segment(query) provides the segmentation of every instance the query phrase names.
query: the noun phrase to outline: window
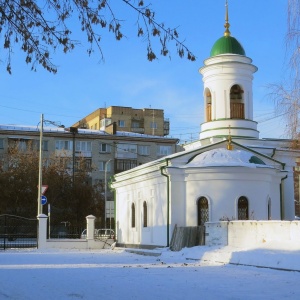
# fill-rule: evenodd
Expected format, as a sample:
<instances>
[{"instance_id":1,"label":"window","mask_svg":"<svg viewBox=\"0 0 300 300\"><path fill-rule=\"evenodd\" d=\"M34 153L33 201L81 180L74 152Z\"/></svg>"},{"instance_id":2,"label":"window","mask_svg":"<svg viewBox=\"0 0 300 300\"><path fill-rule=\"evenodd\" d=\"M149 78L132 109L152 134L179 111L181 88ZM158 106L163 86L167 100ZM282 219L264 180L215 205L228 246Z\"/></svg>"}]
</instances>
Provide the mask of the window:
<instances>
[{"instance_id":1,"label":"window","mask_svg":"<svg viewBox=\"0 0 300 300\"><path fill-rule=\"evenodd\" d=\"M137 161L135 160L117 160L117 168L116 172L120 172L131 169L137 166Z\"/></svg>"},{"instance_id":2,"label":"window","mask_svg":"<svg viewBox=\"0 0 300 300\"><path fill-rule=\"evenodd\" d=\"M249 217L248 212L248 201L246 197L243 196L238 199L238 220L248 220Z\"/></svg>"},{"instance_id":3,"label":"window","mask_svg":"<svg viewBox=\"0 0 300 300\"><path fill-rule=\"evenodd\" d=\"M124 158L128 159L137 158L137 145L135 144L126 144L118 143L116 146L116 157L121 159Z\"/></svg>"},{"instance_id":4,"label":"window","mask_svg":"<svg viewBox=\"0 0 300 300\"><path fill-rule=\"evenodd\" d=\"M4 147L4 139L0 139L0 149L3 149Z\"/></svg>"},{"instance_id":5,"label":"window","mask_svg":"<svg viewBox=\"0 0 300 300\"><path fill-rule=\"evenodd\" d=\"M89 141L76 141L76 151L91 151L91 142Z\"/></svg>"},{"instance_id":6,"label":"window","mask_svg":"<svg viewBox=\"0 0 300 300\"><path fill-rule=\"evenodd\" d=\"M206 224L204 223L209 221L209 213L208 200L204 197L200 197L198 200L197 206L198 212L198 226L199 226Z\"/></svg>"},{"instance_id":7,"label":"window","mask_svg":"<svg viewBox=\"0 0 300 300\"><path fill-rule=\"evenodd\" d=\"M92 159L85 159L85 166L87 170L91 170L92 166Z\"/></svg>"},{"instance_id":8,"label":"window","mask_svg":"<svg viewBox=\"0 0 300 300\"><path fill-rule=\"evenodd\" d=\"M48 151L48 141L43 141L42 144L43 144L42 148L44 151Z\"/></svg>"},{"instance_id":9,"label":"window","mask_svg":"<svg viewBox=\"0 0 300 300\"><path fill-rule=\"evenodd\" d=\"M242 89L239 85L236 84L232 86L232 87L230 90L230 118L234 118L243 119L245 118L244 106L243 99L243 95L244 91Z\"/></svg>"},{"instance_id":10,"label":"window","mask_svg":"<svg viewBox=\"0 0 300 300\"><path fill-rule=\"evenodd\" d=\"M147 227L147 204L145 200L143 203L143 227Z\"/></svg>"},{"instance_id":11,"label":"window","mask_svg":"<svg viewBox=\"0 0 300 300\"><path fill-rule=\"evenodd\" d=\"M100 152L105 153L110 153L111 151L111 145L104 143L100 143Z\"/></svg>"},{"instance_id":12,"label":"window","mask_svg":"<svg viewBox=\"0 0 300 300\"><path fill-rule=\"evenodd\" d=\"M151 122L150 124L150 128L153 129L157 129L157 122Z\"/></svg>"},{"instance_id":13,"label":"window","mask_svg":"<svg viewBox=\"0 0 300 300\"><path fill-rule=\"evenodd\" d=\"M134 120L131 124L131 127L134 128L140 128L140 123L138 122L134 122Z\"/></svg>"},{"instance_id":14,"label":"window","mask_svg":"<svg viewBox=\"0 0 300 300\"><path fill-rule=\"evenodd\" d=\"M117 147L117 151L120 152L126 152L137 153L137 145L131 144L118 144Z\"/></svg>"},{"instance_id":15,"label":"window","mask_svg":"<svg viewBox=\"0 0 300 300\"><path fill-rule=\"evenodd\" d=\"M99 171L105 171L105 165L107 163L106 169L108 171L106 172L111 172L112 167L111 162L110 160L108 163L106 162L108 161L100 161L99 164Z\"/></svg>"},{"instance_id":16,"label":"window","mask_svg":"<svg viewBox=\"0 0 300 300\"><path fill-rule=\"evenodd\" d=\"M158 146L157 151L157 155L159 156L163 156L172 154L172 146Z\"/></svg>"},{"instance_id":17,"label":"window","mask_svg":"<svg viewBox=\"0 0 300 300\"><path fill-rule=\"evenodd\" d=\"M42 143L42 147L43 151L48 151L48 141L43 140ZM34 141L34 146L33 144L34 149L35 149L39 150L40 148L40 142L41 141L38 140Z\"/></svg>"},{"instance_id":18,"label":"window","mask_svg":"<svg viewBox=\"0 0 300 300\"><path fill-rule=\"evenodd\" d=\"M118 126L121 127L125 127L125 121L123 120L118 120Z\"/></svg>"},{"instance_id":19,"label":"window","mask_svg":"<svg viewBox=\"0 0 300 300\"><path fill-rule=\"evenodd\" d=\"M141 155L146 155L144 156L150 155L150 146L140 145L138 145L138 154Z\"/></svg>"},{"instance_id":20,"label":"window","mask_svg":"<svg viewBox=\"0 0 300 300\"><path fill-rule=\"evenodd\" d=\"M131 227L134 228L135 228L135 205L136 204L132 203L131 208Z\"/></svg>"},{"instance_id":21,"label":"window","mask_svg":"<svg viewBox=\"0 0 300 300\"><path fill-rule=\"evenodd\" d=\"M70 158L64 157L59 157L59 162L60 166L61 166L66 169L72 169L72 160L71 162Z\"/></svg>"},{"instance_id":22,"label":"window","mask_svg":"<svg viewBox=\"0 0 300 300\"><path fill-rule=\"evenodd\" d=\"M57 140L55 144L55 149L58 150L72 150L73 144L73 142L71 141L61 140Z\"/></svg>"}]
</instances>

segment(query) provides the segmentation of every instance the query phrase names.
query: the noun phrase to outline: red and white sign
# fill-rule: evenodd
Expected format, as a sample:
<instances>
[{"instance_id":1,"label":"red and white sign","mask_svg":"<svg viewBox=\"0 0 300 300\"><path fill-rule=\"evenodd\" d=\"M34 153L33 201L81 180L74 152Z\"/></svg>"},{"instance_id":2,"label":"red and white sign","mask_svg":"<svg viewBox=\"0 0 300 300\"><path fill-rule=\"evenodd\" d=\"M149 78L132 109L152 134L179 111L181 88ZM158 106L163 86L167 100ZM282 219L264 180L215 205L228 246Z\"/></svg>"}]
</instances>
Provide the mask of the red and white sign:
<instances>
[{"instance_id":1,"label":"red and white sign","mask_svg":"<svg viewBox=\"0 0 300 300\"><path fill-rule=\"evenodd\" d=\"M42 185L41 194L44 195L48 188L48 185ZM40 187L38 186L37 186L38 188Z\"/></svg>"}]
</instances>

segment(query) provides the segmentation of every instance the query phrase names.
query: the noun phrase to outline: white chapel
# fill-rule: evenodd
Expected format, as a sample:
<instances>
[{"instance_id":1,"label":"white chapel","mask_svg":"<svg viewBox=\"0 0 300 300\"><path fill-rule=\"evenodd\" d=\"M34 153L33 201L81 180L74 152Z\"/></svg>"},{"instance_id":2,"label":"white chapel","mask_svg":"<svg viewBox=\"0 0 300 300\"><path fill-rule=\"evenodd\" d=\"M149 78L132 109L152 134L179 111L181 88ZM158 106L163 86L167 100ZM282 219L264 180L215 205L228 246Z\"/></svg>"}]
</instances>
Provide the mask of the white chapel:
<instances>
[{"instance_id":1,"label":"white chapel","mask_svg":"<svg viewBox=\"0 0 300 300\"><path fill-rule=\"evenodd\" d=\"M295 216L294 201L294 188L293 169L300 152L290 149L290 141L277 139L260 139L257 124L253 118L253 97L252 84L254 73L258 70L246 53L240 42L232 36L229 29L228 9L226 4L225 32L223 36L213 44L209 57L199 71L203 75L205 118L198 141L185 146L185 151L180 152L115 175L112 179L111 186L115 193L116 238L119 245L154 247L159 246L169 246L173 231L176 225L181 227L202 225L206 222L217 222L221 220L293 220Z\"/></svg>"}]
</instances>

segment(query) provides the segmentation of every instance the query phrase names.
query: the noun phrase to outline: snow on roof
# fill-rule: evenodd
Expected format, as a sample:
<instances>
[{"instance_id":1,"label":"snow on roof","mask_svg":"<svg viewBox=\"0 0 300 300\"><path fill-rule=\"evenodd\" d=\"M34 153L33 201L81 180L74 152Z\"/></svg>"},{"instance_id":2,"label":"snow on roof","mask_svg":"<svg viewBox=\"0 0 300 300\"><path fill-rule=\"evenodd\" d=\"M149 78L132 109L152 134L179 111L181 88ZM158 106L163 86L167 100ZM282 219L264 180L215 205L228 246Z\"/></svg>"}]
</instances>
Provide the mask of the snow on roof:
<instances>
[{"instance_id":1,"label":"snow on roof","mask_svg":"<svg viewBox=\"0 0 300 300\"><path fill-rule=\"evenodd\" d=\"M259 167L272 167L270 166L266 166L262 160L255 156L251 153L247 151L241 150L229 150L222 148L214 149L202 153L194 157L194 159L185 166L192 167L200 167L223 166L242 166L254 168Z\"/></svg>"},{"instance_id":2,"label":"snow on roof","mask_svg":"<svg viewBox=\"0 0 300 300\"><path fill-rule=\"evenodd\" d=\"M15 131L25 131L38 132L41 130L40 129L39 125L20 125L10 124L6 125L0 124L0 130ZM116 136L140 137L141 138L163 139L171 139L173 138L162 136L156 136L131 132L117 131L115 135ZM112 135L102 130L86 129L84 129L78 128L78 133L86 134L103 135ZM69 128L60 127L56 127L44 126L43 128L43 132L54 132L65 133L69 133L71 132L67 129Z\"/></svg>"}]
</instances>

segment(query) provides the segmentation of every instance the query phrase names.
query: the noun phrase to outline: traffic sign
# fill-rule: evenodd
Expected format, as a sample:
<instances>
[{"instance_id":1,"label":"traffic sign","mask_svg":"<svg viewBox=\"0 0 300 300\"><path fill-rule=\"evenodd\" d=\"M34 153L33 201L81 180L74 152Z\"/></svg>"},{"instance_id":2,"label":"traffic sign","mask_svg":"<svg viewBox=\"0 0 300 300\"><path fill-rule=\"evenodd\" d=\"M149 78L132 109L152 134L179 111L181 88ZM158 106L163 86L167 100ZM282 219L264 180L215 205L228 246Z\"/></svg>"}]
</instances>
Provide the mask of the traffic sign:
<instances>
[{"instance_id":1,"label":"traffic sign","mask_svg":"<svg viewBox=\"0 0 300 300\"><path fill-rule=\"evenodd\" d=\"M41 197L41 204L44 205L47 203L47 197L43 195Z\"/></svg>"},{"instance_id":2,"label":"traffic sign","mask_svg":"<svg viewBox=\"0 0 300 300\"><path fill-rule=\"evenodd\" d=\"M44 195L48 188L48 185L42 185L42 195Z\"/></svg>"},{"instance_id":3,"label":"traffic sign","mask_svg":"<svg viewBox=\"0 0 300 300\"><path fill-rule=\"evenodd\" d=\"M42 185L41 194L44 195L48 188L48 185ZM36 187L39 188L39 186Z\"/></svg>"}]
</instances>

